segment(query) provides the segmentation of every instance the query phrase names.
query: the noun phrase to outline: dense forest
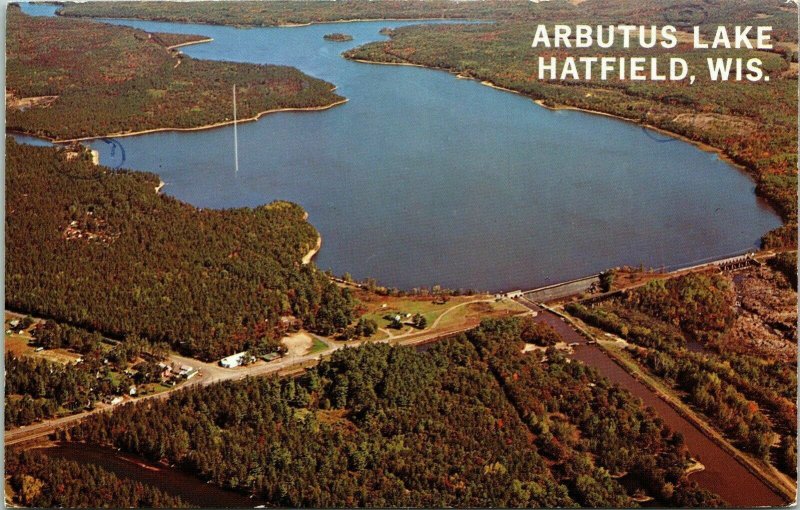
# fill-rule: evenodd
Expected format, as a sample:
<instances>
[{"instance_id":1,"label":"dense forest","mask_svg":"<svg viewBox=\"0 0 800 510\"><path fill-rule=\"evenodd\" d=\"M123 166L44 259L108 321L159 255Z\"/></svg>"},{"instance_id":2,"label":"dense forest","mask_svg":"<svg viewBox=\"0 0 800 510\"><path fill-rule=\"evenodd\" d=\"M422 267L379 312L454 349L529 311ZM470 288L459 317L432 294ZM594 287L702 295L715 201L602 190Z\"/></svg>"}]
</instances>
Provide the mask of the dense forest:
<instances>
[{"instance_id":1,"label":"dense forest","mask_svg":"<svg viewBox=\"0 0 800 510\"><path fill-rule=\"evenodd\" d=\"M188 506L178 498L169 495L157 489L126 479L121 479L112 473L93 465L51 458L34 449L27 451L10 450L6 452L5 463L5 471L16 503L29 507L40 508L182 508Z\"/></svg>"},{"instance_id":2,"label":"dense forest","mask_svg":"<svg viewBox=\"0 0 800 510\"><path fill-rule=\"evenodd\" d=\"M458 507L631 506L648 495L666 506L717 506L721 500L687 481L684 470L690 463L682 437L669 431L662 422L627 392L613 385L582 364L571 362L551 348L542 362L539 354L522 353L524 342L552 343L554 332L523 319L487 320L477 329L442 342L423 352L378 343L342 350L297 379L257 378L183 390L147 406L123 406L110 413L98 414L60 435L61 439L113 446L149 459L176 465L218 485L260 497L273 505L291 507L369 506Z\"/></svg>"},{"instance_id":3,"label":"dense forest","mask_svg":"<svg viewBox=\"0 0 800 510\"><path fill-rule=\"evenodd\" d=\"M136 29L86 21L26 16L15 6L8 8L6 88L12 96L6 107L6 128L48 138L67 139L114 134L161 128L192 128L228 121L232 118L231 104L232 84L237 84L237 106L240 119L253 117L262 112L283 108L326 107L344 99L333 92L333 85L306 75L291 67L196 60L168 48L173 45L196 40L203 37L152 34ZM14 99L55 96L47 106L21 108L14 105Z\"/></svg>"},{"instance_id":4,"label":"dense forest","mask_svg":"<svg viewBox=\"0 0 800 510\"><path fill-rule=\"evenodd\" d=\"M700 25L705 30L717 24L770 24L780 39L796 38L796 10L780 1L766 2L759 0L706 0L702 1L664 0L657 2L643 2L636 0L596 0L581 2L531 2L527 0L482 0L478 2L461 2L449 0L339 0L335 2L305 2L278 0L267 3L251 0L236 2L187 2L178 7L163 1L143 2L114 2L69 3L59 10L60 16L133 18L196 23L227 24L239 26L266 26L329 22L358 19L456 19L463 18L499 21L560 21L602 23L617 23L622 19L631 24L671 24L681 27Z\"/></svg>"},{"instance_id":5,"label":"dense forest","mask_svg":"<svg viewBox=\"0 0 800 510\"><path fill-rule=\"evenodd\" d=\"M6 355L5 362L6 397L4 410L6 427L29 424L40 419L56 416L62 408L66 413L92 405L98 394L104 394L102 386L110 386L108 379L98 380L94 372L80 368L74 365L68 365L22 356Z\"/></svg>"},{"instance_id":6,"label":"dense forest","mask_svg":"<svg viewBox=\"0 0 800 510\"><path fill-rule=\"evenodd\" d=\"M775 359L748 351L748 346L732 347L727 338L731 333L733 321L742 313L735 308L737 298L729 278L719 274L706 275L692 275L666 280L655 280L620 297L598 303L589 307L578 304L568 304L567 310L587 323L622 337L631 343L628 353L635 360L676 390L682 399L707 417L711 423L743 449L794 476L796 467L797 393L796 359Z\"/></svg>"},{"instance_id":7,"label":"dense forest","mask_svg":"<svg viewBox=\"0 0 800 510\"><path fill-rule=\"evenodd\" d=\"M278 350L280 316L293 315L308 329L327 336L348 326L354 319L354 301L348 290L341 290L312 265L302 266L299 260L316 243L317 233L304 219L304 211L294 203L278 202L253 209L201 210L154 192L159 180L153 174L113 170L92 164L85 153L77 154L66 149L23 146L8 138L6 148L6 307L122 338L138 335L153 343L166 342L182 352L210 360L245 349Z\"/></svg>"},{"instance_id":8,"label":"dense forest","mask_svg":"<svg viewBox=\"0 0 800 510\"><path fill-rule=\"evenodd\" d=\"M381 63L412 63L446 70L520 92L550 107L569 106L610 114L664 129L718 149L729 158L745 167L757 182L757 193L769 201L781 214L786 225L767 234L762 241L765 247L797 246L797 89L796 54L734 50L692 50L690 43L680 43L675 50L657 49L648 50L649 54L659 57L681 56L687 60L691 72L697 75L697 83L691 88L680 82L584 81L539 81L537 68L539 55L554 56L558 52L545 48L531 48L532 30L530 24L510 23L498 24L403 26L391 32L391 40L371 43L344 53L348 58ZM760 83L709 80L706 69L706 57L760 57L771 81ZM637 49L623 49L618 45L607 50L595 48L568 50L572 56L631 56Z\"/></svg>"}]
</instances>

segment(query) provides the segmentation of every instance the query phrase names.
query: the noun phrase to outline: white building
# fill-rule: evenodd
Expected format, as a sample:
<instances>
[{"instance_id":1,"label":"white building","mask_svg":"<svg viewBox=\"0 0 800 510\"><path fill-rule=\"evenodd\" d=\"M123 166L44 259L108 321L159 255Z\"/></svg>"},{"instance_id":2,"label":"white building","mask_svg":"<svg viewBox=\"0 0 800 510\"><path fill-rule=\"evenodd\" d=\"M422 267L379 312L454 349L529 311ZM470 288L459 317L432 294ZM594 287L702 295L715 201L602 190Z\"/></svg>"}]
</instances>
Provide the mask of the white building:
<instances>
[{"instance_id":1,"label":"white building","mask_svg":"<svg viewBox=\"0 0 800 510\"><path fill-rule=\"evenodd\" d=\"M246 360L247 352L241 352L224 358L219 361L219 365L225 368L233 368L244 364Z\"/></svg>"}]
</instances>

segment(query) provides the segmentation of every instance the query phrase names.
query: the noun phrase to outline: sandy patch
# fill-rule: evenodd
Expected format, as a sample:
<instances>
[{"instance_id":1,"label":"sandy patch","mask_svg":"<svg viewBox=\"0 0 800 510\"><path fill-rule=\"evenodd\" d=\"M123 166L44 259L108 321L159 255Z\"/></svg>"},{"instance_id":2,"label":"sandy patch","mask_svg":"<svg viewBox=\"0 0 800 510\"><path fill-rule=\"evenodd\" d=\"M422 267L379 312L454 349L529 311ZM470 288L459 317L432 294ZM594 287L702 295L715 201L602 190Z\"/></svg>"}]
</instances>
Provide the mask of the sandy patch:
<instances>
[{"instance_id":1,"label":"sandy patch","mask_svg":"<svg viewBox=\"0 0 800 510\"><path fill-rule=\"evenodd\" d=\"M52 96L42 96L18 98L11 94L6 94L6 103L10 108L23 109L39 106L46 107L52 104L59 96L56 95Z\"/></svg>"},{"instance_id":2,"label":"sandy patch","mask_svg":"<svg viewBox=\"0 0 800 510\"><path fill-rule=\"evenodd\" d=\"M287 356L301 356L306 354L311 348L313 344L313 340L310 334L301 331L283 338L281 342L287 349Z\"/></svg>"}]
</instances>

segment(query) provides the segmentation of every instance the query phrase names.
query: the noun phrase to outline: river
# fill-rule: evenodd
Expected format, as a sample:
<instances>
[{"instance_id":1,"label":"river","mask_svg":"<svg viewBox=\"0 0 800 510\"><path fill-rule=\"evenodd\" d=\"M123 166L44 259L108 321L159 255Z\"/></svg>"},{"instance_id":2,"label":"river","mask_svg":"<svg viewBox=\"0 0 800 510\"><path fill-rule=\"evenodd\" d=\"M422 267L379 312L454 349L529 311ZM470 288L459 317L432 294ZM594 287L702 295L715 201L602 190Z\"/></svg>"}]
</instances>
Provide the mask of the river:
<instances>
[{"instance_id":1,"label":"river","mask_svg":"<svg viewBox=\"0 0 800 510\"><path fill-rule=\"evenodd\" d=\"M111 448L79 443L62 442L52 444L39 450L47 455L81 463L90 463L99 466L121 478L133 480L159 489L170 495L180 497L187 503L194 507L221 508L229 507L252 508L264 503L260 500L204 482L197 478L176 468L150 462L137 456L123 453Z\"/></svg>"},{"instance_id":2,"label":"river","mask_svg":"<svg viewBox=\"0 0 800 510\"><path fill-rule=\"evenodd\" d=\"M203 34L215 41L183 48L184 53L198 58L293 65L307 73L334 83L350 102L323 112L277 113L239 127L240 172L234 173L232 128L182 133L160 133L91 143L104 164L154 171L166 182L164 192L201 207L254 206L281 198L301 203L325 240L316 264L358 278L375 277L383 284L407 288L424 285L499 290L533 287L578 277L623 264L675 267L755 248L762 233L781 224L774 212L755 198L753 181L718 157L689 144L622 121L580 112L546 110L526 98L422 68L371 65L345 61L339 54L350 47L381 39L380 28L406 25L402 22L366 22L286 28L243 29L203 25L106 20L151 31ZM707 468L691 477L735 505L782 504L782 499L656 395L600 352L596 346L580 345L574 355L650 404L671 428L683 432L690 450ZM585 343L571 328L542 313L570 341ZM323 34L343 31L355 37L351 43L324 42ZM52 16L54 7L22 5L25 12Z\"/></svg>"},{"instance_id":3,"label":"river","mask_svg":"<svg viewBox=\"0 0 800 510\"><path fill-rule=\"evenodd\" d=\"M781 224L775 213L755 198L753 181L717 156L679 140L615 119L574 111L550 111L521 96L498 90L443 72L419 68L375 65L347 61L339 55L348 48L384 38L379 29L411 24L407 22L362 22L279 28L242 28L127 20L104 20L150 31L201 34L215 41L181 48L184 53L196 58L291 65L336 85L348 103L322 112L279 112L239 126L240 171L234 172L232 127L193 132L166 132L90 143L104 164L157 172L166 183L164 192L200 207L221 208L258 205L281 198L301 204L324 239L317 266L360 278L373 277L385 285L406 288L435 285L496 291L529 288L579 277L624 264L671 268L756 248L762 234ZM346 43L324 41L323 34L344 31L355 39ZM56 7L23 5L24 12L51 16Z\"/></svg>"},{"instance_id":4,"label":"river","mask_svg":"<svg viewBox=\"0 0 800 510\"><path fill-rule=\"evenodd\" d=\"M759 478L753 474L742 464L644 384L630 374L609 357L595 344L588 344L584 338L555 314L534 306L538 313L534 320L546 323L553 327L567 343L577 343L572 357L596 369L598 373L640 398L644 404L654 409L656 413L671 429L682 433L688 449L692 456L703 464L705 469L690 475L690 479L697 482L700 486L716 493L731 505L738 507L752 507L786 505L786 501Z\"/></svg>"}]
</instances>

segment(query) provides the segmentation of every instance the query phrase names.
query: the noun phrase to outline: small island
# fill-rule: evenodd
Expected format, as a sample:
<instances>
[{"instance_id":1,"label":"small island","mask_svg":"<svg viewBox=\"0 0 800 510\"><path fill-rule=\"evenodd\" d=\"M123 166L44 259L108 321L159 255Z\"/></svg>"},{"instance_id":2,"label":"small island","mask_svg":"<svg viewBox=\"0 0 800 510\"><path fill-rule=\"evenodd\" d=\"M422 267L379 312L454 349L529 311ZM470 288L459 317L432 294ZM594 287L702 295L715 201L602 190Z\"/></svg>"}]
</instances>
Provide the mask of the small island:
<instances>
[{"instance_id":1,"label":"small island","mask_svg":"<svg viewBox=\"0 0 800 510\"><path fill-rule=\"evenodd\" d=\"M328 41L343 42L352 41L354 37L348 34L340 33L332 33L330 34L326 34L323 38Z\"/></svg>"}]
</instances>

